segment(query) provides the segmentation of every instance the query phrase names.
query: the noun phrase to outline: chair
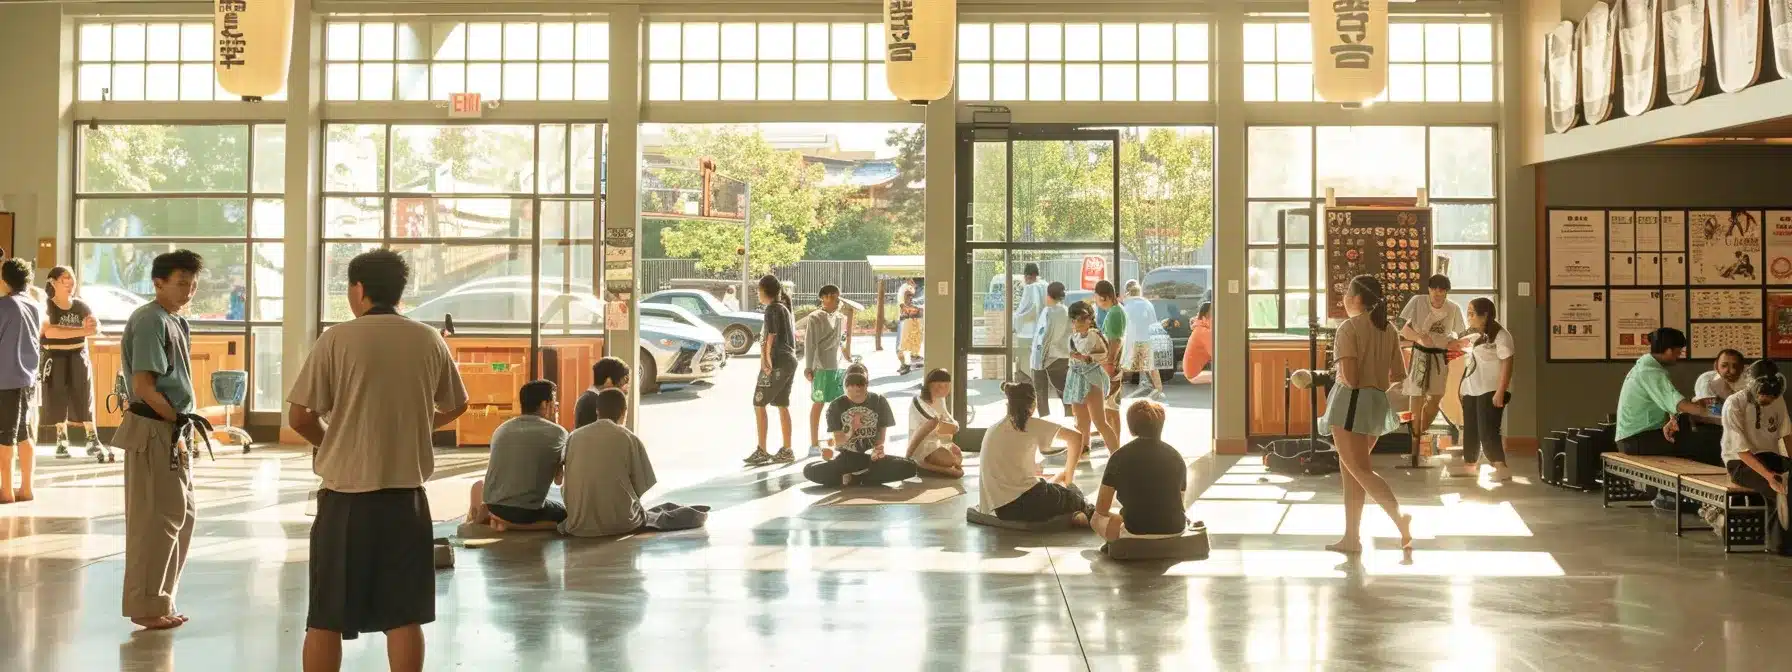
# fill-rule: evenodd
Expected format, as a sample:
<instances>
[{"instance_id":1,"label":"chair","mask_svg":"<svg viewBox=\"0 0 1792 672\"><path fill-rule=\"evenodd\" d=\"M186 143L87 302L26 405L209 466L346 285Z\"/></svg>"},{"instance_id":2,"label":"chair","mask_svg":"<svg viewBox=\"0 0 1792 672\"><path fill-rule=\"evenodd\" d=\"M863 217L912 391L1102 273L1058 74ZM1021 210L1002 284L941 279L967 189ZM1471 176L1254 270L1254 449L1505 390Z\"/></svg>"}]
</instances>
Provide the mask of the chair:
<instances>
[{"instance_id":1,"label":"chair","mask_svg":"<svg viewBox=\"0 0 1792 672\"><path fill-rule=\"evenodd\" d=\"M217 402L225 406L225 415L223 424L216 427L215 432L225 434L227 443L243 445L245 455L250 452L251 437L244 429L233 426L231 422L233 409L241 406L246 402L248 372L241 370L218 370L211 375L212 393Z\"/></svg>"}]
</instances>

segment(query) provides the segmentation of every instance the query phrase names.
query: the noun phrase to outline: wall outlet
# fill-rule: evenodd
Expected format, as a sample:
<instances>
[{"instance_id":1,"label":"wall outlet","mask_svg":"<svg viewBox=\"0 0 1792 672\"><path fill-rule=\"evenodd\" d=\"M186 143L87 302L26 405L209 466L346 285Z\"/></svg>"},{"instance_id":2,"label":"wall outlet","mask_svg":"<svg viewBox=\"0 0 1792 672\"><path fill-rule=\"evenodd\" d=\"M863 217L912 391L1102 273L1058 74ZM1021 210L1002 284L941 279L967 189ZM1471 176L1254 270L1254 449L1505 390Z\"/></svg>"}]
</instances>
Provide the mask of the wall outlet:
<instances>
[{"instance_id":1,"label":"wall outlet","mask_svg":"<svg viewBox=\"0 0 1792 672\"><path fill-rule=\"evenodd\" d=\"M938 287L937 294L943 297L948 295L949 291L949 281L938 281Z\"/></svg>"},{"instance_id":2,"label":"wall outlet","mask_svg":"<svg viewBox=\"0 0 1792 672\"><path fill-rule=\"evenodd\" d=\"M1238 294L1240 290L1240 284L1238 280L1228 280L1228 292L1232 294Z\"/></svg>"},{"instance_id":3,"label":"wall outlet","mask_svg":"<svg viewBox=\"0 0 1792 672\"><path fill-rule=\"evenodd\" d=\"M1527 282L1518 282L1517 292L1520 297L1527 297L1531 295L1531 283Z\"/></svg>"}]
</instances>

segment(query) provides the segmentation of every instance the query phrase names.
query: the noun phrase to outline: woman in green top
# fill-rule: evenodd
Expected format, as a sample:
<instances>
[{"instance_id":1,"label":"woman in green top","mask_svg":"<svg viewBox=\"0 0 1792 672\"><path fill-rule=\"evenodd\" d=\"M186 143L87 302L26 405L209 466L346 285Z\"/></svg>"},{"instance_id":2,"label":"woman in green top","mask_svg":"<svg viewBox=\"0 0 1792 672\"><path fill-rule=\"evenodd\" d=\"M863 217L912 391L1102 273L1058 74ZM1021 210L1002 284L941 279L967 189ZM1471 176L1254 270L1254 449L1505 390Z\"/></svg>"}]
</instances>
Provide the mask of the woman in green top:
<instances>
[{"instance_id":1,"label":"woman in green top","mask_svg":"<svg viewBox=\"0 0 1792 672\"><path fill-rule=\"evenodd\" d=\"M1110 383L1105 403L1106 414L1109 427L1119 428L1119 393L1121 388L1119 375L1120 349L1117 345L1122 342L1126 329L1126 316L1124 310L1118 309L1119 297L1115 287L1110 281L1102 280L1095 286L1095 300L1105 313L1101 329L1108 342L1117 347L1109 347L1104 368L1110 379ZM1119 446L1109 446L1110 451Z\"/></svg>"}]
</instances>

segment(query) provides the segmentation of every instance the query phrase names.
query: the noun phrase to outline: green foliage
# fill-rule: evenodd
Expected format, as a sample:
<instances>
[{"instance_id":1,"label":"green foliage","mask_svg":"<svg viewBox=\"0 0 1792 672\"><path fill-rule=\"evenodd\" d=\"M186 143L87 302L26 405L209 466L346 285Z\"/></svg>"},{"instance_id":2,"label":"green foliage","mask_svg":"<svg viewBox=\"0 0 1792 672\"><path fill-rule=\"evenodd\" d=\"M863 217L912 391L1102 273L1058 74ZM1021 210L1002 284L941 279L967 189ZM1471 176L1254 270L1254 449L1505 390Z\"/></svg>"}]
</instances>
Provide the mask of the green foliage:
<instances>
[{"instance_id":1,"label":"green foliage","mask_svg":"<svg viewBox=\"0 0 1792 672\"><path fill-rule=\"evenodd\" d=\"M736 126L670 128L665 154L679 169L647 169L668 186L698 188L691 180L701 178L689 169L706 157L715 160L719 175L750 182L749 212L752 219L750 269L753 274L766 273L773 267L791 265L803 258L810 236L828 228L844 205L845 189L822 186L823 167L806 163L799 152L775 150L756 129ZM736 253L743 243L741 226L732 222L700 220L679 220L661 230L661 240L668 255L696 259L700 268L709 271L738 269L741 260Z\"/></svg>"},{"instance_id":2,"label":"green foliage","mask_svg":"<svg viewBox=\"0 0 1792 672\"><path fill-rule=\"evenodd\" d=\"M1164 266L1190 263L1193 252L1206 244L1213 234L1213 152L1212 135L1204 130L1165 128L1123 129L1121 139L1121 241L1124 249L1137 257L1142 271Z\"/></svg>"},{"instance_id":3,"label":"green foliage","mask_svg":"<svg viewBox=\"0 0 1792 672\"><path fill-rule=\"evenodd\" d=\"M864 260L867 255L889 254L894 245L894 238L898 233L898 220L885 211L860 204L849 204L834 221L829 228L810 237L806 259L815 260Z\"/></svg>"},{"instance_id":4,"label":"green foliage","mask_svg":"<svg viewBox=\"0 0 1792 672\"><path fill-rule=\"evenodd\" d=\"M912 128L898 128L890 131L886 143L899 151L895 160L899 173L886 192L888 206L885 211L890 232L890 244L886 249L872 254L921 254L923 250L925 222L925 196L924 183L926 171L925 128L917 126Z\"/></svg>"}]
</instances>

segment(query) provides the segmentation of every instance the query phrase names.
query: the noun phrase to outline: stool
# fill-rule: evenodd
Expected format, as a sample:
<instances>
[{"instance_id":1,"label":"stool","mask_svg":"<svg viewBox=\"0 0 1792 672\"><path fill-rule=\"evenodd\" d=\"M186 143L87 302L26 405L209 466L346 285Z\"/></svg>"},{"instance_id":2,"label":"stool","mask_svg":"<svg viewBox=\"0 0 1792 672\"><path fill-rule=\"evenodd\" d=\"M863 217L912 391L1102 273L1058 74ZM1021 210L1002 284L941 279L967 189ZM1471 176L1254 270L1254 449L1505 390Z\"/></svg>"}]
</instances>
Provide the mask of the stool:
<instances>
[{"instance_id":1,"label":"stool","mask_svg":"<svg viewBox=\"0 0 1792 672\"><path fill-rule=\"evenodd\" d=\"M217 402L225 406L225 414L224 423L214 429L226 436L226 442L242 445L245 454L250 452L251 437L246 431L231 424L232 412L235 407L242 406L246 400L248 372L241 370L218 370L211 375L212 393Z\"/></svg>"}]
</instances>

